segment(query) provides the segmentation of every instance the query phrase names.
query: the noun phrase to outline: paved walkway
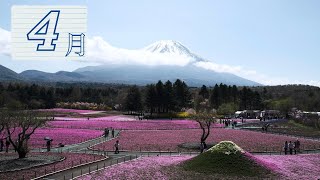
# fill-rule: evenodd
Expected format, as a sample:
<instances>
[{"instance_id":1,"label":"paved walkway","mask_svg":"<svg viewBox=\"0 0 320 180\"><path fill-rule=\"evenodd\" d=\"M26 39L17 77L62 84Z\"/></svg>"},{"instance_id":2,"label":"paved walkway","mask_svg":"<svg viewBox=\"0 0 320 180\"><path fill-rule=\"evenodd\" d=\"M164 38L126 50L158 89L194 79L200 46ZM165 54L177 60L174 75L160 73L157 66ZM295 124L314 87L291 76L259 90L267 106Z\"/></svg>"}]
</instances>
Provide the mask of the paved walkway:
<instances>
[{"instance_id":1,"label":"paved walkway","mask_svg":"<svg viewBox=\"0 0 320 180\"><path fill-rule=\"evenodd\" d=\"M86 141L81 143L69 145L62 147L51 148L51 152L82 152L82 153L87 150L88 150L88 147L101 143L108 141L115 138L119 136L120 132L119 130L115 130L115 137L111 137L109 134L109 137L106 138L102 136L98 138ZM47 150L46 148L42 148L41 150L37 149L31 150L34 152L46 152Z\"/></svg>"}]
</instances>

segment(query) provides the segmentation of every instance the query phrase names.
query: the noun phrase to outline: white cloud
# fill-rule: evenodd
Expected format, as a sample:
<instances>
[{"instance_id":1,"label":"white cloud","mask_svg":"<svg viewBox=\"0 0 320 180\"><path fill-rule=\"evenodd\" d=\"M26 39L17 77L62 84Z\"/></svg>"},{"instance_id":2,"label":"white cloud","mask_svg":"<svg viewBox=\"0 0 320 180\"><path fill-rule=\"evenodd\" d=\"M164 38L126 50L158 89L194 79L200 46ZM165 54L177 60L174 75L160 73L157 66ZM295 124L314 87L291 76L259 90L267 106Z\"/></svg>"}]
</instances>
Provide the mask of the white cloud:
<instances>
[{"instance_id":1,"label":"white cloud","mask_svg":"<svg viewBox=\"0 0 320 180\"><path fill-rule=\"evenodd\" d=\"M192 58L185 56L177 54L173 55L169 54L154 53L148 52L142 49L138 50L131 50L120 48L114 47L112 46L100 37L93 37L87 39L87 63L90 59L90 63L95 62L103 64L129 64L152 65L175 65L184 66L195 61ZM279 78L275 77L271 78L268 76L257 72L253 70L247 69L241 66L232 66L223 64L219 64L212 62L196 62L195 65L208 70L212 70L218 72L231 73L239 76L245 78L267 85L273 85L296 84L305 84L312 85L320 87L320 81L312 80L308 81L294 80L290 80L286 78ZM0 28L0 54L11 56L10 50L11 48L10 46L11 36L9 31Z\"/></svg>"},{"instance_id":2,"label":"white cloud","mask_svg":"<svg viewBox=\"0 0 320 180\"><path fill-rule=\"evenodd\" d=\"M243 67L239 66L231 66L222 64L218 64L213 62L199 62L195 63L196 66L201 67L208 70L212 70L218 72L230 73L235 74L244 74L244 73L248 75L257 73L254 71L252 71L244 70Z\"/></svg>"},{"instance_id":3,"label":"white cloud","mask_svg":"<svg viewBox=\"0 0 320 180\"><path fill-rule=\"evenodd\" d=\"M247 69L243 67L239 66L231 66L222 64L218 64L213 62L198 62L194 64L197 66L208 70L212 70L218 72L231 73L247 79L248 79L261 83L265 85L277 85L298 84L304 84L316 86L320 87L320 81L312 80L307 81L305 80L290 80L287 78L273 77L271 78L270 76L256 72L257 71Z\"/></svg>"},{"instance_id":4,"label":"white cloud","mask_svg":"<svg viewBox=\"0 0 320 180\"><path fill-rule=\"evenodd\" d=\"M109 44L100 37L95 37L88 39L87 56L90 61L95 61L100 63L117 64L129 64L152 65L175 65L184 66L193 60L191 58L184 56L172 55L157 53L153 53L142 50L131 50L119 48L114 47Z\"/></svg>"},{"instance_id":5,"label":"white cloud","mask_svg":"<svg viewBox=\"0 0 320 180\"><path fill-rule=\"evenodd\" d=\"M1 28L0 29L0 54L4 54L5 55L10 56L11 53L10 52L11 47L10 46L11 37L10 32Z\"/></svg>"}]
</instances>

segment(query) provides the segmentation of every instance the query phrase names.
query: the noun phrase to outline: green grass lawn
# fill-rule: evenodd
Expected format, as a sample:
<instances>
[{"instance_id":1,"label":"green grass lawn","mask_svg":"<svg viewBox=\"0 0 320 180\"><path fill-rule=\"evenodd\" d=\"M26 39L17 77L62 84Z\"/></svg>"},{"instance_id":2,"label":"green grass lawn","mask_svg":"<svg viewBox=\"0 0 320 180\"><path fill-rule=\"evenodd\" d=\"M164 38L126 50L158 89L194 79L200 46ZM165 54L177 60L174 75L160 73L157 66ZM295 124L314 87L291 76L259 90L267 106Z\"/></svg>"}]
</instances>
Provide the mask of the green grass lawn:
<instances>
[{"instance_id":1,"label":"green grass lawn","mask_svg":"<svg viewBox=\"0 0 320 180\"><path fill-rule=\"evenodd\" d=\"M306 126L302 124L296 122L292 120L288 120L290 121L280 123L276 123L274 126L269 129L269 131L273 132L289 134L289 135L293 135L309 137L316 138L320 138L320 130L312 127Z\"/></svg>"},{"instance_id":2,"label":"green grass lawn","mask_svg":"<svg viewBox=\"0 0 320 180\"><path fill-rule=\"evenodd\" d=\"M320 130L312 127L306 126L302 124L296 122L292 120L287 120L289 121L272 123L272 125L268 128L268 132L281 133L291 135L308 137L315 138L320 138ZM249 130L260 131L261 131L262 124L255 124L251 126L248 127L261 127L259 128L248 128Z\"/></svg>"},{"instance_id":3,"label":"green grass lawn","mask_svg":"<svg viewBox=\"0 0 320 180\"><path fill-rule=\"evenodd\" d=\"M205 174L210 175L221 175L226 177L243 178L247 177L250 178L255 177L264 178L268 178L277 177L271 171L257 164L252 160L246 156L245 156L243 152L232 153L228 155L224 153L229 151L224 148L223 152L222 152L212 151L208 150L208 151L197 156L186 162L181 165L186 171L193 171L197 173ZM213 149L216 147L214 145Z\"/></svg>"}]
</instances>

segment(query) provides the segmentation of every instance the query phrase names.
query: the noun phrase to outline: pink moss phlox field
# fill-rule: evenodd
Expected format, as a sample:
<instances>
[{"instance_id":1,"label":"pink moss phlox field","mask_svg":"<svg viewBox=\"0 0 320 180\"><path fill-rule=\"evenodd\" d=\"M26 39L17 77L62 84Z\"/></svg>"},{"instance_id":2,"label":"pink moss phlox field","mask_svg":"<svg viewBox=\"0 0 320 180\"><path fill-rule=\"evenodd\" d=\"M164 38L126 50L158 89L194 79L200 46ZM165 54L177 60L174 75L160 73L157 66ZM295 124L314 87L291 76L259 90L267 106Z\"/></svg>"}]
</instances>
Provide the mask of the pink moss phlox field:
<instances>
[{"instance_id":1,"label":"pink moss phlox field","mask_svg":"<svg viewBox=\"0 0 320 180\"><path fill-rule=\"evenodd\" d=\"M38 147L45 147L46 143L47 142L43 139L46 137L53 139L52 144L53 147L58 146L59 142L65 145L75 144L102 136L103 132L99 130L83 129L77 129L57 128L41 128L36 130L34 134L31 136L30 143L33 148Z\"/></svg>"},{"instance_id":2,"label":"pink moss phlox field","mask_svg":"<svg viewBox=\"0 0 320 180\"><path fill-rule=\"evenodd\" d=\"M55 163L42 166L36 167L29 169L11 172L4 173L0 173L0 179L3 180L7 179L14 180L22 179L23 176L24 178L25 179L31 179L35 177L35 174L37 177L45 174L45 172L48 173L60 170L74 166L86 163L87 162L92 162L96 160L102 159L104 158L103 156L87 154L66 153L32 153L33 155L40 154L42 155L45 154L56 156L61 156L65 157L65 161L57 162ZM5 155L7 154L0 154L0 156Z\"/></svg>"},{"instance_id":3,"label":"pink moss phlox field","mask_svg":"<svg viewBox=\"0 0 320 180\"><path fill-rule=\"evenodd\" d=\"M52 144L51 142L52 147L58 147L58 144L61 143L65 145L68 145L80 143L88 140L97 138L103 135L103 131L99 130L89 129L78 129L56 128L48 127L46 128L40 128L35 130L34 134L31 135L30 140L28 140L29 149L30 148L45 148L46 146L46 142L45 138L49 137L47 138L53 139ZM18 133L22 131L18 129L16 129L13 134L12 138L14 142L18 137ZM8 133L4 132L0 134L0 138L6 138ZM13 145L12 147L10 144L9 149L13 149Z\"/></svg>"},{"instance_id":4,"label":"pink moss phlox field","mask_svg":"<svg viewBox=\"0 0 320 180\"><path fill-rule=\"evenodd\" d=\"M199 124L197 122L190 120L144 120L138 121L140 120L132 121L123 121L101 120L95 120L89 119L91 120L75 121L60 121L58 120L49 122L48 124L52 127L70 128L77 128L84 129L88 128L93 129L97 129L112 128L116 129L141 130L139 129L146 130L160 130L165 129L163 130L170 129L192 129L199 128Z\"/></svg>"},{"instance_id":5,"label":"pink moss phlox field","mask_svg":"<svg viewBox=\"0 0 320 180\"><path fill-rule=\"evenodd\" d=\"M203 132L199 129L190 129L188 130L163 130L159 131L149 130L140 130L122 131L119 137L113 140L94 146L94 148L110 150L113 150L113 146L116 140L120 140L120 150L134 150L139 151L140 149L143 151L167 151L169 150L174 151L178 150L178 145L185 143L198 143ZM272 151L281 152L284 141L292 141L297 140L294 138L280 135L268 134L258 132L237 130L218 128L213 128L207 140L207 143L217 143L221 141L232 141L238 145L245 150L250 152L261 151ZM312 149L315 147L320 149L320 142L311 140L299 139L301 143L301 147L304 148Z\"/></svg>"},{"instance_id":6,"label":"pink moss phlox field","mask_svg":"<svg viewBox=\"0 0 320 180\"><path fill-rule=\"evenodd\" d=\"M256 156L248 152L245 152L244 155L250 159L254 161L258 164L274 172L278 172L279 170L279 168L272 162L265 161L261 159L257 158L259 156Z\"/></svg>"},{"instance_id":7,"label":"pink moss phlox field","mask_svg":"<svg viewBox=\"0 0 320 180\"><path fill-rule=\"evenodd\" d=\"M305 154L301 155L275 155L271 156L267 155L256 155L254 156L258 163L267 164L265 163L272 164L271 170L279 174L283 177L283 179L297 180L306 179L313 179L315 180L320 178L320 154Z\"/></svg>"},{"instance_id":8,"label":"pink moss phlox field","mask_svg":"<svg viewBox=\"0 0 320 180\"><path fill-rule=\"evenodd\" d=\"M123 116L120 115L116 116L109 116L93 118L89 118L90 121L136 121L136 119L132 117L128 116ZM55 120L64 121L88 121L88 118L86 117L81 118L71 117L55 117Z\"/></svg>"},{"instance_id":9,"label":"pink moss phlox field","mask_svg":"<svg viewBox=\"0 0 320 180\"><path fill-rule=\"evenodd\" d=\"M169 179L167 172L163 172L163 167L174 165L176 165L193 157L191 156L156 156L152 157L145 157L135 160L114 166L98 172L78 178L84 180L88 180L92 179L99 180L114 179L112 180L125 179L160 179L162 180Z\"/></svg>"}]
</instances>

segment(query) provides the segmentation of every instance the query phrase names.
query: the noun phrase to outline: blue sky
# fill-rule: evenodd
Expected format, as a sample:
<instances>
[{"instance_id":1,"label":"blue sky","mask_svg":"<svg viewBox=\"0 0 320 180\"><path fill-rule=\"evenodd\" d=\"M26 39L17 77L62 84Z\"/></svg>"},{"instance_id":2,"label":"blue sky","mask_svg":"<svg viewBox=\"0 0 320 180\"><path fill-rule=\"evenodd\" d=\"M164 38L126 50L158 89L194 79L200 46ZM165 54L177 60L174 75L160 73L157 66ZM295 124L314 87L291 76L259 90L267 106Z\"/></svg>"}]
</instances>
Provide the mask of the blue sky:
<instances>
[{"instance_id":1,"label":"blue sky","mask_svg":"<svg viewBox=\"0 0 320 180\"><path fill-rule=\"evenodd\" d=\"M90 1L70 0L66 1L48 0L16 0L12 1L0 0L0 28L10 31L10 10L12 5L19 4L39 5L43 4L54 5L88 5L88 36L99 36L113 46L129 49L139 49L159 40L170 39L179 41L192 51L207 59L219 64L225 64L231 66L241 66L245 70L255 71L258 75L242 75L247 78L259 81L259 78L250 76L261 76L261 82L270 84L305 83L320 85L320 73L318 69L320 65L320 0L310 0L306 1L298 0L222 0L218 1L212 0L193 1L173 0L161 0L147 1L137 0L133 1L129 0L95 0ZM79 67L90 65L86 63L54 61L33 62L25 61L12 61L8 56L0 55L0 63L18 72L27 69L37 69L52 72L60 70L73 70Z\"/></svg>"}]
</instances>

